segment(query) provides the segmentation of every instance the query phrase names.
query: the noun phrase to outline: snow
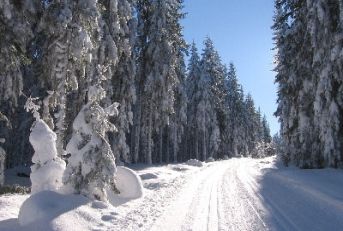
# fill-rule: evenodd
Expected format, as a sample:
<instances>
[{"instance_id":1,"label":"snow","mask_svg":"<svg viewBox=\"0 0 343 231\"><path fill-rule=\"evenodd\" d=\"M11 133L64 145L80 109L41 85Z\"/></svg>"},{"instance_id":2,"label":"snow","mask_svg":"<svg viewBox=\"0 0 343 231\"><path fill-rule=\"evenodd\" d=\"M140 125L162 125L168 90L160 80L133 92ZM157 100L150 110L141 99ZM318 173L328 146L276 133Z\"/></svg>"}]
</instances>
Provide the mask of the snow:
<instances>
[{"instance_id":1,"label":"snow","mask_svg":"<svg viewBox=\"0 0 343 231\"><path fill-rule=\"evenodd\" d=\"M302 170L294 168L285 168L278 165L273 157L264 159L236 158L225 161L212 163L189 179L183 188L179 191L166 211L154 224L150 230L162 230L168 226L167 230L340 230L343 224L343 201L342 170L325 169L319 170Z\"/></svg>"},{"instance_id":2,"label":"snow","mask_svg":"<svg viewBox=\"0 0 343 231\"><path fill-rule=\"evenodd\" d=\"M215 160L213 157L209 157L205 162L207 163L212 162L216 161Z\"/></svg>"},{"instance_id":3,"label":"snow","mask_svg":"<svg viewBox=\"0 0 343 231\"><path fill-rule=\"evenodd\" d=\"M191 159L187 161L186 164L192 166L202 167L203 165L204 164L200 161L195 159Z\"/></svg>"},{"instance_id":4,"label":"snow","mask_svg":"<svg viewBox=\"0 0 343 231\"><path fill-rule=\"evenodd\" d=\"M122 166L118 166L117 168L116 177L116 186L120 192L119 197L130 199L135 199L139 198L143 196L143 188L141 178L132 170L128 168Z\"/></svg>"},{"instance_id":5,"label":"snow","mask_svg":"<svg viewBox=\"0 0 343 231\"><path fill-rule=\"evenodd\" d=\"M31 166L31 171L30 178L32 183L31 192L36 193L44 190L48 190L57 191L62 185L62 178L65 168L65 163L62 159L57 156L56 141L56 135L48 126L43 120L37 119L32 128L29 140L35 151L31 161L35 164Z\"/></svg>"},{"instance_id":6,"label":"snow","mask_svg":"<svg viewBox=\"0 0 343 231\"><path fill-rule=\"evenodd\" d=\"M277 163L275 156L263 159L237 158L209 163L204 163L202 167L197 167L186 164L173 164L156 166L152 165L130 165L142 179L144 196L134 200L128 200L116 206L103 202L90 200L80 195L62 195L55 192L40 192L30 197L24 204L20 216L23 227L19 225L17 217L20 205L28 196L16 195L6 195L0 196L0 230L62 230L183 230L335 230L340 230L343 225L343 171L334 169L301 170L293 167L286 168ZM32 213L23 213L26 209Z\"/></svg>"},{"instance_id":7,"label":"snow","mask_svg":"<svg viewBox=\"0 0 343 231\"><path fill-rule=\"evenodd\" d=\"M19 214L18 219L21 226L27 226L33 224L34 222L37 223L44 221L50 221L52 217L56 217L57 216L65 211L75 208L77 204L87 203L87 199L79 196L74 195L70 196L67 196L50 191L43 191L33 195L26 200L22 205Z\"/></svg>"},{"instance_id":8,"label":"snow","mask_svg":"<svg viewBox=\"0 0 343 231\"><path fill-rule=\"evenodd\" d=\"M141 198L143 195L143 187L142 182L140 177L137 173L130 169L126 167L122 166L117 166L116 179L116 187L119 191L119 194L115 193L111 190L107 190L108 198L109 201L112 205L117 206L123 204L131 200Z\"/></svg>"},{"instance_id":9,"label":"snow","mask_svg":"<svg viewBox=\"0 0 343 231\"><path fill-rule=\"evenodd\" d=\"M32 162L35 163L40 163L38 162L44 163L52 159L56 156L57 152L55 143L56 141L56 135L47 125L43 120L39 120L37 121L36 121L31 131L30 137L29 140L35 151Z\"/></svg>"}]
</instances>

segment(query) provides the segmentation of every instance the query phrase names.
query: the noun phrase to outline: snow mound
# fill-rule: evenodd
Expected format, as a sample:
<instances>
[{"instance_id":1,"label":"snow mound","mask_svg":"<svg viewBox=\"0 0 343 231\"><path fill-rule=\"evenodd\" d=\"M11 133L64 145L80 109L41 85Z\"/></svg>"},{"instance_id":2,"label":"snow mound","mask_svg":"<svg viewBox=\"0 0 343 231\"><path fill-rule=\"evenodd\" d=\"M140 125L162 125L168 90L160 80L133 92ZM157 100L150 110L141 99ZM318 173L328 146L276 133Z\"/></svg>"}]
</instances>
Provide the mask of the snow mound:
<instances>
[{"instance_id":1,"label":"snow mound","mask_svg":"<svg viewBox=\"0 0 343 231\"><path fill-rule=\"evenodd\" d=\"M202 167L203 165L204 164L200 161L196 159L191 159L187 161L186 164L191 166Z\"/></svg>"},{"instance_id":2,"label":"snow mound","mask_svg":"<svg viewBox=\"0 0 343 231\"><path fill-rule=\"evenodd\" d=\"M116 182L116 186L120 193L116 195L118 197L128 199L135 199L139 198L143 196L143 188L140 176L130 169L122 166L118 166L117 168L116 177L117 181Z\"/></svg>"},{"instance_id":3,"label":"snow mound","mask_svg":"<svg viewBox=\"0 0 343 231\"><path fill-rule=\"evenodd\" d=\"M25 200L20 209L18 217L20 226L28 226L35 223L48 223L56 217L66 212L74 209L81 205L90 202L87 198L77 195L64 195L51 191L43 191L33 195L26 200Z\"/></svg>"},{"instance_id":4,"label":"snow mound","mask_svg":"<svg viewBox=\"0 0 343 231\"><path fill-rule=\"evenodd\" d=\"M215 160L213 157L209 157L205 162L207 163L212 162L216 161Z\"/></svg>"},{"instance_id":5,"label":"snow mound","mask_svg":"<svg viewBox=\"0 0 343 231\"><path fill-rule=\"evenodd\" d=\"M140 176L142 180L157 179L158 177L156 174L152 173L143 173L145 174L141 174Z\"/></svg>"}]
</instances>

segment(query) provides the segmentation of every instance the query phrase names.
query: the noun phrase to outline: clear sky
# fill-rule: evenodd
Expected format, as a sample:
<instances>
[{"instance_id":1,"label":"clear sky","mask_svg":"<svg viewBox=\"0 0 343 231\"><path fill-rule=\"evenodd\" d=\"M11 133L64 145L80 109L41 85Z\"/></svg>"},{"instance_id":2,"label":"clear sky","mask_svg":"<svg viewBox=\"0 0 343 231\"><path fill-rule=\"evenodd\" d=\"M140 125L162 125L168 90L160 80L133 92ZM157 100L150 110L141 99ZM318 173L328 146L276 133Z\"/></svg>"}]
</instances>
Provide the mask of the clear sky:
<instances>
[{"instance_id":1,"label":"clear sky","mask_svg":"<svg viewBox=\"0 0 343 231\"><path fill-rule=\"evenodd\" d=\"M237 69L237 74L240 82L243 86L245 93L251 93L255 101L256 107L260 107L262 112L266 114L271 130L272 135L279 131L279 125L277 120L273 115L276 109L276 85L274 85L273 59L274 53L272 49L274 45L272 40L273 32L270 28L273 24L274 0L184 0L184 10L187 14L183 22L185 39L189 43L195 41L201 54L203 46L203 41L207 35L212 39L224 63L228 64L233 61Z\"/></svg>"}]
</instances>

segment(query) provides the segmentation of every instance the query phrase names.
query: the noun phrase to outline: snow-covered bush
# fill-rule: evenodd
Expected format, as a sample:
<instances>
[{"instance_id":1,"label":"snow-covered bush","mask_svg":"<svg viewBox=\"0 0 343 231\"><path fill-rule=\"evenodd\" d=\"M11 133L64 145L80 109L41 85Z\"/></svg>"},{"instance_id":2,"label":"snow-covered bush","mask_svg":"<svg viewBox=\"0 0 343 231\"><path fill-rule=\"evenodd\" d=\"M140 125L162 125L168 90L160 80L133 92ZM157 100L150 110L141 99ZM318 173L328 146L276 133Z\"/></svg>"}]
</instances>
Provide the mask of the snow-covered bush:
<instances>
[{"instance_id":1,"label":"snow-covered bush","mask_svg":"<svg viewBox=\"0 0 343 231\"><path fill-rule=\"evenodd\" d=\"M191 159L187 161L186 164L191 166L202 167L203 165L204 164L200 161L195 159Z\"/></svg>"},{"instance_id":2,"label":"snow-covered bush","mask_svg":"<svg viewBox=\"0 0 343 231\"><path fill-rule=\"evenodd\" d=\"M215 160L213 157L209 157L205 162L207 163L212 162L216 161Z\"/></svg>"},{"instance_id":3,"label":"snow-covered bush","mask_svg":"<svg viewBox=\"0 0 343 231\"><path fill-rule=\"evenodd\" d=\"M275 134L277 135L274 135L272 141L272 145L274 149L278 159L282 161L282 163L286 166L288 166L290 159L288 154L286 151L285 145L283 140L281 136L279 134Z\"/></svg>"},{"instance_id":4,"label":"snow-covered bush","mask_svg":"<svg viewBox=\"0 0 343 231\"><path fill-rule=\"evenodd\" d=\"M256 143L255 147L252 151L251 154L252 157L257 158L262 158L267 156L271 156L276 154L276 152L275 148L272 143L266 143L262 141L257 143Z\"/></svg>"},{"instance_id":5,"label":"snow-covered bush","mask_svg":"<svg viewBox=\"0 0 343 231\"><path fill-rule=\"evenodd\" d=\"M228 160L229 159L228 155L224 155L223 160Z\"/></svg>"},{"instance_id":6,"label":"snow-covered bush","mask_svg":"<svg viewBox=\"0 0 343 231\"><path fill-rule=\"evenodd\" d=\"M5 185L0 187L0 195L7 194L30 194L31 190L30 191L30 187L23 186L15 184L16 185Z\"/></svg>"},{"instance_id":7,"label":"snow-covered bush","mask_svg":"<svg viewBox=\"0 0 343 231\"><path fill-rule=\"evenodd\" d=\"M39 106L34 103L32 98L29 98L25 106L26 110L32 112L36 120L33 125L31 129L31 133L29 139L32 146L35 151L31 161L34 163L31 167L31 171L30 178L32 183L31 192L32 194L37 193L44 190L54 191L58 191L62 185L62 179L63 173L65 169L65 162L57 155L56 142L57 136L49 127L40 117L38 112Z\"/></svg>"},{"instance_id":8,"label":"snow-covered bush","mask_svg":"<svg viewBox=\"0 0 343 231\"><path fill-rule=\"evenodd\" d=\"M109 121L109 117L118 113L117 108L118 104L115 103L106 108L101 107L99 101L105 96L105 92L101 86L97 85L89 88L88 97L88 103L83 106L73 123L73 135L66 148L66 153L71 155L68 161L67 167L63 179L66 193L73 193L82 194L92 199L107 201L107 190L117 192L115 177L116 170L115 159L106 135L107 132L116 130L115 126Z\"/></svg>"}]
</instances>

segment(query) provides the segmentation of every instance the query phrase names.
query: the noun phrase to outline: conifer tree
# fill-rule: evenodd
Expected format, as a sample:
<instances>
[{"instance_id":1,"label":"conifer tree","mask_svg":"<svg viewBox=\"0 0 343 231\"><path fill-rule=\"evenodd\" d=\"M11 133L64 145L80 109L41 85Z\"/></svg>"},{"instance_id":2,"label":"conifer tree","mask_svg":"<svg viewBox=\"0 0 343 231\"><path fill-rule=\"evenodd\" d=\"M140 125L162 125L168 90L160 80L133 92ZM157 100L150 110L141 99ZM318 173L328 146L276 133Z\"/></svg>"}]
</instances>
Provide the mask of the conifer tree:
<instances>
[{"instance_id":1,"label":"conifer tree","mask_svg":"<svg viewBox=\"0 0 343 231\"><path fill-rule=\"evenodd\" d=\"M198 160L200 160L199 149L199 131L200 126L197 122L198 108L197 106L199 102L199 94L198 90L200 78L200 58L195 44L193 41L190 52L191 50L190 58L188 66L188 73L186 83L188 103L187 110L187 126L188 146L189 156Z\"/></svg>"},{"instance_id":2,"label":"conifer tree","mask_svg":"<svg viewBox=\"0 0 343 231\"><path fill-rule=\"evenodd\" d=\"M175 97L174 92L175 86L179 81L176 68L180 51L185 44L181 35L181 28L179 20L184 16L180 13L182 1L171 1L173 0L163 1L159 0L157 1L138 1L138 16L139 28L138 35L140 43L139 59L140 73L138 83L139 81L138 111L141 123L136 120L136 123L140 123L141 129L141 142L134 144L136 148L142 147L142 151L145 155L145 163L152 163L153 159L159 159L161 162L161 154L157 155L153 158L153 153L162 153L163 149L163 134L168 123L170 115L174 113L174 105ZM152 139L154 135L158 136L157 140ZM136 134L136 141L139 141L138 134ZM137 153L135 155L137 159Z\"/></svg>"},{"instance_id":3,"label":"conifer tree","mask_svg":"<svg viewBox=\"0 0 343 231\"><path fill-rule=\"evenodd\" d=\"M227 89L226 104L228 112L228 125L226 129L225 133L228 137L227 138L229 147L228 152L229 156L238 156L240 143L243 142L243 127L244 109L243 92L241 92L242 89L238 82L236 71L236 69L233 63L230 63L228 73L227 82L226 80Z\"/></svg>"},{"instance_id":4,"label":"conifer tree","mask_svg":"<svg viewBox=\"0 0 343 231\"><path fill-rule=\"evenodd\" d=\"M341 34L341 4L339 0L325 1L315 1L314 2L279 0L275 2L276 14L274 20L274 26L276 46L278 52L276 57L277 65L275 69L277 73L276 81L279 85L278 100L278 109L276 113L281 123L281 134L284 145L284 156L289 156L283 160L291 161L297 165L305 168L331 166L338 166L342 159L341 122L342 106L338 89L342 87L339 68L342 58L338 56L337 52L342 46L338 39Z\"/></svg>"},{"instance_id":5,"label":"conifer tree","mask_svg":"<svg viewBox=\"0 0 343 231\"><path fill-rule=\"evenodd\" d=\"M41 46L42 52L36 66L43 71L39 75L39 80L45 91L52 92L49 96L44 110L48 112L43 115L43 119L57 132L57 148L59 155L63 154L67 136L67 131L70 127L74 118L84 102L86 90L97 65L93 61L95 54L94 52L98 46L99 40L97 33L98 28L99 14L96 2L92 1L81 1L77 2L69 1L55 1L47 4L47 7L41 20L37 32L37 39L43 40Z\"/></svg>"},{"instance_id":6,"label":"conifer tree","mask_svg":"<svg viewBox=\"0 0 343 231\"><path fill-rule=\"evenodd\" d=\"M270 135L270 130L266 115L264 115L262 119L262 123L263 135L263 142L268 143L270 143L272 140L271 133Z\"/></svg>"},{"instance_id":7,"label":"conifer tree","mask_svg":"<svg viewBox=\"0 0 343 231\"><path fill-rule=\"evenodd\" d=\"M88 93L88 103L83 107L74 121L73 126L73 135L67 146L66 150L71 156L69 157L67 167L63 177L63 181L66 186L66 192L82 194L92 199L107 201L107 191L117 192L115 184L115 174L116 170L115 159L106 135L106 133L116 131L115 126L109 121L109 117L118 114L117 108L118 104L115 103L106 108L100 106L100 101L105 97L106 93L99 83L95 83L95 85L90 87Z\"/></svg>"},{"instance_id":8,"label":"conifer tree","mask_svg":"<svg viewBox=\"0 0 343 231\"><path fill-rule=\"evenodd\" d=\"M114 123L118 129L118 132L111 135L111 146L116 157L116 162L131 162L130 152L128 143L126 137L133 119L132 105L136 97L134 81L136 73L134 45L135 47L136 20L133 16L133 2L130 0L121 1L99 1L99 6L102 10L101 14L103 35L102 41L100 47L99 63L106 67L106 74L108 80L104 86L107 93L107 103L114 102L119 102L119 115L115 119Z\"/></svg>"}]
</instances>

